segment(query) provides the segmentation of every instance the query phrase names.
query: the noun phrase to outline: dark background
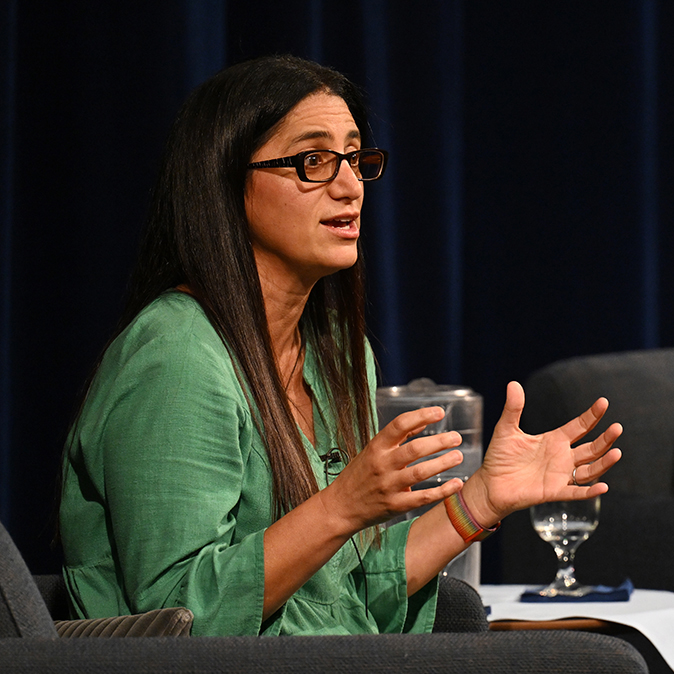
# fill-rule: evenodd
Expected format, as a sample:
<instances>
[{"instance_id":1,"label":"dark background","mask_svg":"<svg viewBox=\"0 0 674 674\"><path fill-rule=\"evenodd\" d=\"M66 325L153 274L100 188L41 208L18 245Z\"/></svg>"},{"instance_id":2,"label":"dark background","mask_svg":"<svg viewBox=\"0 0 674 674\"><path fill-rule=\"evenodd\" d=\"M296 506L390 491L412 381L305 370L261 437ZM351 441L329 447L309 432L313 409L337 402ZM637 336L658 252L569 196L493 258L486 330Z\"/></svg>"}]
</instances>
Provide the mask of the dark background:
<instances>
[{"instance_id":1,"label":"dark background","mask_svg":"<svg viewBox=\"0 0 674 674\"><path fill-rule=\"evenodd\" d=\"M336 67L368 90L375 142L392 153L387 180L369 186L363 230L369 273L372 335L386 384L400 384L419 376L470 386L484 395L486 436L498 417L508 380L523 380L538 367L569 356L674 345L672 195L672 140L674 3L661 0L586 2L451 0L227 1L5 0L0 9L0 514L36 574L58 568L58 550L49 549L54 484L61 448L78 390L117 317L167 128L189 90L221 67L261 54L291 52ZM486 549L483 582L499 580L498 542Z\"/></svg>"}]
</instances>

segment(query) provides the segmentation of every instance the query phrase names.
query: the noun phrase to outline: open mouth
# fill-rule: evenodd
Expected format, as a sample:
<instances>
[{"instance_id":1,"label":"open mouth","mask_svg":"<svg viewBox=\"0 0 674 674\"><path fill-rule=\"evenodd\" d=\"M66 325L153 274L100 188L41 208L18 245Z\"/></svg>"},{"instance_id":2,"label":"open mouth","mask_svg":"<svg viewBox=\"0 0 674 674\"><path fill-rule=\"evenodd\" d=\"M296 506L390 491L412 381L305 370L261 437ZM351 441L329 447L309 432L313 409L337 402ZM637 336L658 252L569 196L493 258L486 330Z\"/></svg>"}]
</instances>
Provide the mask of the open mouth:
<instances>
[{"instance_id":1,"label":"open mouth","mask_svg":"<svg viewBox=\"0 0 674 674\"><path fill-rule=\"evenodd\" d=\"M349 229L353 226L355 226L354 220L350 219L335 219L329 220L321 221L321 224L325 226L332 227L340 229Z\"/></svg>"}]
</instances>

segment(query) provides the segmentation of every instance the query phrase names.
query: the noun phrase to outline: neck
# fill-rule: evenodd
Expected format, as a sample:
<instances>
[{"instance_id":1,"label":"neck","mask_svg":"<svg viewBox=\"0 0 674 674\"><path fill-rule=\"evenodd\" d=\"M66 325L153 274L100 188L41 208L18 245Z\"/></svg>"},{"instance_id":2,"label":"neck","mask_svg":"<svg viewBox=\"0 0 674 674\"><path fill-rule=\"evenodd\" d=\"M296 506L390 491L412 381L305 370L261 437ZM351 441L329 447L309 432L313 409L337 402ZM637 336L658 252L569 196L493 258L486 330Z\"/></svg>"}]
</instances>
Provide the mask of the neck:
<instances>
[{"instance_id":1,"label":"neck","mask_svg":"<svg viewBox=\"0 0 674 674\"><path fill-rule=\"evenodd\" d=\"M302 341L299 328L299 322L309 297L310 290L305 291L281 286L277 283L271 283L260 274L260 279L270 337L279 375L284 386L293 417L311 444L315 444L312 404L305 382L304 384Z\"/></svg>"},{"instance_id":2,"label":"neck","mask_svg":"<svg viewBox=\"0 0 674 674\"><path fill-rule=\"evenodd\" d=\"M283 381L289 376L297 359L301 344L299 328L299 322L307 302L310 290L278 284L260 273L260 279L271 343L279 371Z\"/></svg>"},{"instance_id":3,"label":"neck","mask_svg":"<svg viewBox=\"0 0 674 674\"><path fill-rule=\"evenodd\" d=\"M312 404L303 376L303 360L302 343L299 327L299 321L306 305L311 288L298 284L281 283L278 276L266 276L258 266L269 332L277 368L285 389L294 419L311 444L315 444Z\"/></svg>"},{"instance_id":4,"label":"neck","mask_svg":"<svg viewBox=\"0 0 674 674\"><path fill-rule=\"evenodd\" d=\"M298 325L310 293L314 284L302 282L298 277L282 274L257 259L258 270L269 332L274 352L277 358L289 349L294 350L297 344Z\"/></svg>"}]
</instances>

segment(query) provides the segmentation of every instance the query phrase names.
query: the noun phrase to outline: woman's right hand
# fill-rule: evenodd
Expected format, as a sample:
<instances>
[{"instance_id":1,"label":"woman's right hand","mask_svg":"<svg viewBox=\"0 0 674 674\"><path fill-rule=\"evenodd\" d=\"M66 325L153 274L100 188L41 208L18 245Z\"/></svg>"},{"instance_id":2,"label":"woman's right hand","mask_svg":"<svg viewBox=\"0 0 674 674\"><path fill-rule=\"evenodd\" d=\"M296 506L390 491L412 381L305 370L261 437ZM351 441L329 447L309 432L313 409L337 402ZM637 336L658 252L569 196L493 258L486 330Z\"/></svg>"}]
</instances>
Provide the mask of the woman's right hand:
<instances>
[{"instance_id":1,"label":"woman's right hand","mask_svg":"<svg viewBox=\"0 0 674 674\"><path fill-rule=\"evenodd\" d=\"M453 451L413 466L408 464L439 451L456 447L461 443L460 434L452 432L409 439L423 431L427 425L440 421L445 413L442 408L435 407L407 412L397 417L372 439L368 444L341 472L332 483L290 511L266 529L264 537L265 583L263 617L269 617L356 533L372 525L384 522L397 515L445 498L460 489L463 483L459 478L430 489L412 490L413 485L460 464L463 458L460 451Z\"/></svg>"},{"instance_id":2,"label":"woman's right hand","mask_svg":"<svg viewBox=\"0 0 674 674\"><path fill-rule=\"evenodd\" d=\"M429 425L440 421L445 413L441 407L430 407L404 413L398 416L376 435L368 444L344 469L333 483L319 493L326 509L334 517L340 518L347 531L354 533L375 524L384 522L395 516L441 500L462 488L463 483L458 477L433 488L412 490L412 486L461 463L463 456L458 450L412 465L417 460L443 450L454 448L460 445L462 438L456 431L408 439L420 433Z\"/></svg>"}]
</instances>

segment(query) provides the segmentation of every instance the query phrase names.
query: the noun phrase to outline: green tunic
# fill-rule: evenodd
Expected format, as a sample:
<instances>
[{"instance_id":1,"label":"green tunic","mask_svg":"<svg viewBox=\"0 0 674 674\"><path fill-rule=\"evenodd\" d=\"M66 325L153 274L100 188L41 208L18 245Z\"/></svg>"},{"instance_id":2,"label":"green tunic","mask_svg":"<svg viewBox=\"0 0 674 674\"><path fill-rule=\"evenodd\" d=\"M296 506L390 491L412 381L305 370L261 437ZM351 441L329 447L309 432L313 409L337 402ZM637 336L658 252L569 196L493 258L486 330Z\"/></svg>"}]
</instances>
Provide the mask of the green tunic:
<instances>
[{"instance_id":1,"label":"green tunic","mask_svg":"<svg viewBox=\"0 0 674 674\"><path fill-rule=\"evenodd\" d=\"M364 606L364 583L353 544L346 544L273 615L263 624L264 560L263 533L272 522L271 481L267 456L228 353L196 300L180 292L167 292L145 309L108 349L88 395L66 459L63 499L60 513L66 582L77 617L99 617L137 613L165 606L184 606L194 611L194 635L343 634L432 630L437 583L431 582L408 601L406 597L405 548L409 522L385 529L380 550L359 542L367 575L369 617ZM320 487L326 486L325 466L319 457L337 445L324 386L318 377L313 352L307 348L303 375L313 394L316 447L303 440Z\"/></svg>"}]
</instances>

